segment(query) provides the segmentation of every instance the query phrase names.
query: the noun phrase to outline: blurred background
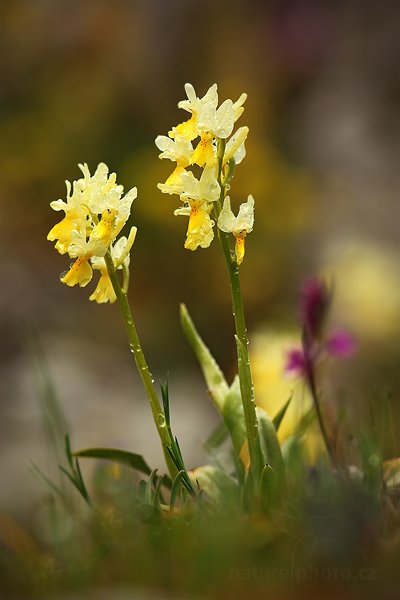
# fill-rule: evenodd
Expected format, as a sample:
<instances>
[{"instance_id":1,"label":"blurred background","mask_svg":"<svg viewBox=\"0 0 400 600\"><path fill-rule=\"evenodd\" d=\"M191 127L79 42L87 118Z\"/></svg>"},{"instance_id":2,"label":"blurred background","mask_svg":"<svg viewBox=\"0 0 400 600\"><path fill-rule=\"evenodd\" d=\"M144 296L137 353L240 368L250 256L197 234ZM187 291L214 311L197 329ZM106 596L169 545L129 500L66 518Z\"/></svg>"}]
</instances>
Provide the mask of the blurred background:
<instances>
[{"instance_id":1,"label":"blurred background","mask_svg":"<svg viewBox=\"0 0 400 600\"><path fill-rule=\"evenodd\" d=\"M186 222L173 216L178 198L161 194L155 185L168 177L173 163L158 160L154 139L187 117L176 105L185 96L183 84L191 81L200 97L217 81L221 101L247 92L248 98L240 124L250 126L246 160L238 167L230 195L236 208L252 192L256 201L256 219L241 272L253 356L257 398L274 414L296 384L283 378L284 352L298 339L297 298L299 283L308 275L323 274L336 283L332 322L349 327L358 340L358 354L349 362L332 366L325 385L333 402L340 398L357 422L372 402L386 403L393 412L399 408L399 374L400 286L398 243L399 79L398 75L399 5L398 1L292 2L133 0L1 0L1 244L2 248L0 310L1 367L0 446L2 477L0 508L23 512L42 489L29 472L27 463L32 457L44 468L54 460L46 451L41 424L40 397L43 382L36 370L31 340L37 331L57 394L71 431L73 446L112 445L144 453L151 463L162 462L147 403L133 368L118 307L89 303L89 289L71 289L59 283L59 276L68 266L68 258L56 253L45 236L59 218L48 203L66 195L64 179L79 179L78 162L87 162L92 171L103 160L126 188L139 187L130 223L139 229L133 252L130 297L139 332L155 378L164 379L169 371L173 418L189 467L204 461L203 441L217 417L209 402L203 381L179 326L178 302L186 302L198 327L229 378L233 378L235 353L227 273L217 244L194 253L183 250ZM400 453L395 432L390 437L382 424L387 457Z\"/></svg>"}]
</instances>

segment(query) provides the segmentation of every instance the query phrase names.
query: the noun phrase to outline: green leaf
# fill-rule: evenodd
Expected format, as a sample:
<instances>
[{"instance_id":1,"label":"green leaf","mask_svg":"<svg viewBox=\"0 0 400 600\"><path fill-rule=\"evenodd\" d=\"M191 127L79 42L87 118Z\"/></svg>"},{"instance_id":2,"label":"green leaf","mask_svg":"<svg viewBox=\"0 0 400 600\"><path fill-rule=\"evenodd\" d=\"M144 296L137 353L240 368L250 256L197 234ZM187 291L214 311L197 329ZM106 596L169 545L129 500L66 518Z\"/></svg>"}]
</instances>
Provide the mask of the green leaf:
<instances>
[{"instance_id":1,"label":"green leaf","mask_svg":"<svg viewBox=\"0 0 400 600\"><path fill-rule=\"evenodd\" d=\"M165 447L175 466L178 472L183 472L182 483L188 492L194 497L195 493L190 479L185 466L182 456L177 438L175 436L175 440L172 440L171 446L165 446Z\"/></svg>"},{"instance_id":2,"label":"green leaf","mask_svg":"<svg viewBox=\"0 0 400 600\"><path fill-rule=\"evenodd\" d=\"M59 469L63 472L78 491L82 494L82 490L81 490L79 482L77 482L73 476L68 472L66 468L61 465L59 465Z\"/></svg>"},{"instance_id":3,"label":"green leaf","mask_svg":"<svg viewBox=\"0 0 400 600\"><path fill-rule=\"evenodd\" d=\"M88 502L89 500L89 495L85 484L83 478L78 459L75 459L76 475L77 479L79 482L80 489L83 496Z\"/></svg>"},{"instance_id":4,"label":"green leaf","mask_svg":"<svg viewBox=\"0 0 400 600\"><path fill-rule=\"evenodd\" d=\"M151 473L146 486L145 499L145 503L148 504L152 504L153 502L153 485L156 480L157 474L158 469L156 467Z\"/></svg>"},{"instance_id":5,"label":"green leaf","mask_svg":"<svg viewBox=\"0 0 400 600\"><path fill-rule=\"evenodd\" d=\"M169 397L168 380L164 383L160 383L162 398L164 410L164 414L165 420L167 427L170 427L170 418Z\"/></svg>"},{"instance_id":6,"label":"green leaf","mask_svg":"<svg viewBox=\"0 0 400 600\"><path fill-rule=\"evenodd\" d=\"M222 414L227 427L231 436L236 458L239 457L242 448L246 438L246 428L240 387L239 378L236 376L226 396Z\"/></svg>"},{"instance_id":7,"label":"green leaf","mask_svg":"<svg viewBox=\"0 0 400 600\"><path fill-rule=\"evenodd\" d=\"M161 502L165 503L164 502L162 495L161 488L163 483L163 479L162 477L158 477L156 483L155 489L153 497L153 505L159 509L161 509Z\"/></svg>"},{"instance_id":8,"label":"green leaf","mask_svg":"<svg viewBox=\"0 0 400 600\"><path fill-rule=\"evenodd\" d=\"M278 485L282 485L284 483L285 475L285 467L279 442L273 422L267 413L259 407L257 407L257 416L261 442L262 448L265 458L266 463L271 466L276 476Z\"/></svg>"},{"instance_id":9,"label":"green leaf","mask_svg":"<svg viewBox=\"0 0 400 600\"><path fill-rule=\"evenodd\" d=\"M278 484L276 474L272 467L268 463L264 468L261 475L260 486L260 493L261 503L264 510L269 511L272 507L275 502L277 495L277 490Z\"/></svg>"},{"instance_id":10,"label":"green leaf","mask_svg":"<svg viewBox=\"0 0 400 600\"><path fill-rule=\"evenodd\" d=\"M226 396L230 389L220 368L200 336L193 322L185 305L181 303L180 308L180 314L181 324L186 337L194 352L199 362L210 393L211 398L219 410L222 411Z\"/></svg>"},{"instance_id":11,"label":"green leaf","mask_svg":"<svg viewBox=\"0 0 400 600\"><path fill-rule=\"evenodd\" d=\"M282 421L290 404L292 400L293 395L293 391L286 402L274 417L272 420L273 424L275 428L276 432L278 432Z\"/></svg>"},{"instance_id":12,"label":"green leaf","mask_svg":"<svg viewBox=\"0 0 400 600\"><path fill-rule=\"evenodd\" d=\"M185 471L181 470L182 471L179 471L174 481L171 489L170 502L170 512L173 513L178 495L182 487L183 483L183 479L185 475Z\"/></svg>"},{"instance_id":13,"label":"green leaf","mask_svg":"<svg viewBox=\"0 0 400 600\"><path fill-rule=\"evenodd\" d=\"M73 453L73 456L78 457L103 459L113 461L135 469L147 475L151 475L152 470L141 455L131 452L119 449L103 447L99 447L97 448L84 449Z\"/></svg>"},{"instance_id":14,"label":"green leaf","mask_svg":"<svg viewBox=\"0 0 400 600\"><path fill-rule=\"evenodd\" d=\"M146 481L142 480L140 480L137 486L137 493L138 497L143 504L145 503L145 498L147 489L147 485Z\"/></svg>"},{"instance_id":15,"label":"green leaf","mask_svg":"<svg viewBox=\"0 0 400 600\"><path fill-rule=\"evenodd\" d=\"M68 462L72 471L74 471L74 465L72 452L71 447L69 434L65 434L65 450Z\"/></svg>"}]
</instances>

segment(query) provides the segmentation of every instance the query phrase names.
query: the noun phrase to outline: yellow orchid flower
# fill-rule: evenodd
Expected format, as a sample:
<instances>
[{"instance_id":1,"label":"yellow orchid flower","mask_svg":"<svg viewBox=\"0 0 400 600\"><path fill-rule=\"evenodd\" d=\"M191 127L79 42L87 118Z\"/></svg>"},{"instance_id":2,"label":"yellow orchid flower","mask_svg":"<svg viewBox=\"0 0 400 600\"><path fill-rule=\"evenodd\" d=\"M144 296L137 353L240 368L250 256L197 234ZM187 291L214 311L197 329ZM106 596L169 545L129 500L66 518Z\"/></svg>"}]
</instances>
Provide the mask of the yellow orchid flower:
<instances>
[{"instance_id":1,"label":"yellow orchid flower","mask_svg":"<svg viewBox=\"0 0 400 600\"><path fill-rule=\"evenodd\" d=\"M188 99L178 103L178 107L192 113L192 117L187 121L178 125L169 132L169 136L173 138L179 135L184 136L190 141L200 136L200 140L193 154L191 164L197 164L202 168L205 164L208 168L216 163L216 153L215 138L226 139L231 135L235 122L243 112L243 104L247 98L246 94L242 94L235 104L229 99L225 100L218 109L218 101L217 84L212 85L202 99L198 98L193 86L187 82L185 89Z\"/></svg>"},{"instance_id":2,"label":"yellow orchid flower","mask_svg":"<svg viewBox=\"0 0 400 600\"><path fill-rule=\"evenodd\" d=\"M157 185L162 192L171 194L176 193L181 193L181 176L187 166L191 164L193 149L191 142L183 136L177 133L173 140L166 136L157 136L155 142L157 146L161 151L159 158L162 159L166 158L177 162L176 167L171 175L167 179L165 183Z\"/></svg>"},{"instance_id":3,"label":"yellow orchid flower","mask_svg":"<svg viewBox=\"0 0 400 600\"><path fill-rule=\"evenodd\" d=\"M214 222L210 217L209 213L211 209L211 205L201 200L188 199L187 204L184 206L174 211L175 215L189 216L189 221L186 239L184 246L185 248L193 251L200 247L205 248L210 245L214 237L213 226L214 228Z\"/></svg>"},{"instance_id":4,"label":"yellow orchid flower","mask_svg":"<svg viewBox=\"0 0 400 600\"><path fill-rule=\"evenodd\" d=\"M178 107L192 113L192 116L189 120L182 123L169 132L169 135L172 139L176 134L180 134L190 141L198 137L199 133L197 126L198 115L201 110L206 108L215 109L218 103L217 84L213 84L202 99L198 98L192 84L188 83L184 85L188 100L183 100L178 103Z\"/></svg>"},{"instance_id":5,"label":"yellow orchid flower","mask_svg":"<svg viewBox=\"0 0 400 600\"><path fill-rule=\"evenodd\" d=\"M247 202L240 205L239 211L237 217L235 217L231 209L230 202L230 198L227 196L224 201L223 207L218 218L218 228L227 233L233 233L236 239L235 251L237 264L240 265L243 260L245 252L245 238L248 233L252 231L254 223L254 199L252 195L249 194Z\"/></svg>"},{"instance_id":6,"label":"yellow orchid flower","mask_svg":"<svg viewBox=\"0 0 400 600\"><path fill-rule=\"evenodd\" d=\"M50 203L51 208L56 211L64 211L66 216L49 231L47 238L50 241L56 241L55 248L61 255L67 252L72 239L72 232L78 227L80 222L86 219L85 212L82 207L82 192L74 181L73 192L71 195L72 186L70 182L66 180L67 194L67 202L60 199Z\"/></svg>"},{"instance_id":7,"label":"yellow orchid flower","mask_svg":"<svg viewBox=\"0 0 400 600\"><path fill-rule=\"evenodd\" d=\"M190 171L186 171L181 175L182 189L180 197L183 202L189 201L189 199L201 201L214 202L219 199L221 189L219 184L216 179L215 175L214 168L205 168L203 171L199 180Z\"/></svg>"},{"instance_id":8,"label":"yellow orchid flower","mask_svg":"<svg viewBox=\"0 0 400 600\"><path fill-rule=\"evenodd\" d=\"M65 274L60 277L60 281L71 287L77 285L78 283L80 287L84 287L91 281L93 273L89 261L87 257L82 256L77 258L72 265L69 270Z\"/></svg>"},{"instance_id":9,"label":"yellow orchid flower","mask_svg":"<svg viewBox=\"0 0 400 600\"><path fill-rule=\"evenodd\" d=\"M100 257L94 257L91 259L92 269L100 271L100 276L96 288L89 298L89 300L99 303L116 302L116 297L104 258ZM122 236L110 250L114 264L117 269L128 268L130 261L130 251L136 236L137 228L133 227L128 238Z\"/></svg>"},{"instance_id":10,"label":"yellow orchid flower","mask_svg":"<svg viewBox=\"0 0 400 600\"><path fill-rule=\"evenodd\" d=\"M54 226L48 234L48 239L52 241L57 240L55 247L61 254L68 253L70 257L75 259L69 270L61 276L61 281L67 285L72 286L79 285L83 287L89 283L93 274L90 260L104 256L118 235L128 219L133 201L137 195L137 189L133 188L127 194L123 195L123 186L117 185L115 172L109 175L108 168L104 163L100 163L92 176L86 163L79 166L84 176L80 180L74 181L72 185L67 180L67 202L60 200L51 203L51 207L57 211L63 210L65 214L64 219Z\"/></svg>"}]
</instances>

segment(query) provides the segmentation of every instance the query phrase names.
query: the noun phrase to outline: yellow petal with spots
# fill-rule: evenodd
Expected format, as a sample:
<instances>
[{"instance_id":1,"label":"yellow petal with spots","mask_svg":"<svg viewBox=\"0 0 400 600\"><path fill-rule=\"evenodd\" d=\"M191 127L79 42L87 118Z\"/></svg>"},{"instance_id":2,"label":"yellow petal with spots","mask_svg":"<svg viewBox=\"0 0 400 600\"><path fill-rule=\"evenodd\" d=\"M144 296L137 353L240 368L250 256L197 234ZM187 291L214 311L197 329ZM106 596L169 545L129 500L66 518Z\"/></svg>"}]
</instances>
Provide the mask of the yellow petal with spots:
<instances>
[{"instance_id":1,"label":"yellow petal with spots","mask_svg":"<svg viewBox=\"0 0 400 600\"><path fill-rule=\"evenodd\" d=\"M90 281L92 277L93 272L91 267L87 259L82 257L78 257L75 261L70 269L64 276L60 278L61 282L71 287L77 284L81 287L85 287Z\"/></svg>"},{"instance_id":2,"label":"yellow petal with spots","mask_svg":"<svg viewBox=\"0 0 400 600\"><path fill-rule=\"evenodd\" d=\"M190 214L186 240L184 248L195 251L199 246L205 248L209 246L214 236L213 229L213 222L207 212L203 209L196 206L192 206Z\"/></svg>"},{"instance_id":3,"label":"yellow petal with spots","mask_svg":"<svg viewBox=\"0 0 400 600\"><path fill-rule=\"evenodd\" d=\"M116 212L114 209L106 209L102 214L102 216L99 222L93 230L90 236L90 247L92 254L98 256L104 256L114 237L115 237L114 232Z\"/></svg>"},{"instance_id":4,"label":"yellow petal with spots","mask_svg":"<svg viewBox=\"0 0 400 600\"><path fill-rule=\"evenodd\" d=\"M208 133L202 135L201 139L196 148L192 156L191 164L196 164L202 167L205 165L208 167L213 165L215 162L214 150L212 145L213 135Z\"/></svg>"}]
</instances>

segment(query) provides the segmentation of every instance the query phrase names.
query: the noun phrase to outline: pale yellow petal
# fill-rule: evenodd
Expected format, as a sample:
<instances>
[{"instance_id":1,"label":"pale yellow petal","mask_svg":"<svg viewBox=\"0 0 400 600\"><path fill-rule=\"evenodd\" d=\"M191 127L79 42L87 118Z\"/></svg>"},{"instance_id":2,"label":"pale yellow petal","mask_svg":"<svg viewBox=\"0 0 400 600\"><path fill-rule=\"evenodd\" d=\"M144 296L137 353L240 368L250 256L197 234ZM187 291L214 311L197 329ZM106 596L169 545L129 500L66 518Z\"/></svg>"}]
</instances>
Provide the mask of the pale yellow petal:
<instances>
[{"instance_id":1,"label":"pale yellow petal","mask_svg":"<svg viewBox=\"0 0 400 600\"><path fill-rule=\"evenodd\" d=\"M77 284L81 287L85 287L90 281L92 277L93 272L91 266L86 258L81 257L76 259L70 269L65 275L60 278L60 281L71 287Z\"/></svg>"}]
</instances>

